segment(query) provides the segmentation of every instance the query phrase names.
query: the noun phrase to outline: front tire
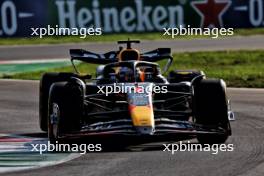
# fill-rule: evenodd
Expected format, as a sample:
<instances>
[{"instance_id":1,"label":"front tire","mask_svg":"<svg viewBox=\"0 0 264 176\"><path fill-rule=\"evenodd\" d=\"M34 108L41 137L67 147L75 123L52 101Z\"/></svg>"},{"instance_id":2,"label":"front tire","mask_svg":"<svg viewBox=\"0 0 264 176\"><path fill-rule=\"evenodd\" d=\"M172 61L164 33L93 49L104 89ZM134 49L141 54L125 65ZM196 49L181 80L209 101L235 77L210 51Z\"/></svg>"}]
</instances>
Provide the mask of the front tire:
<instances>
[{"instance_id":1,"label":"front tire","mask_svg":"<svg viewBox=\"0 0 264 176\"><path fill-rule=\"evenodd\" d=\"M224 80L210 79L202 79L194 85L194 116L197 124L204 126L210 126L214 128L221 129L224 133L214 134L198 134L197 137L198 141L203 144L220 144L225 142L231 133L231 129L228 117L228 104L226 94L226 86Z\"/></svg>"},{"instance_id":2,"label":"front tire","mask_svg":"<svg viewBox=\"0 0 264 176\"><path fill-rule=\"evenodd\" d=\"M84 106L83 98L84 100L83 94L83 90L77 85L73 85L69 83L62 82L60 83L54 83L51 88L49 100L48 117L48 135L50 142L54 143L59 140L62 135L65 134L80 130L81 125L81 121L83 113L83 104Z\"/></svg>"},{"instance_id":3,"label":"front tire","mask_svg":"<svg viewBox=\"0 0 264 176\"><path fill-rule=\"evenodd\" d=\"M39 125L41 130L47 132L47 128L48 128L47 124L48 120L48 100L50 88L52 84L56 82L67 81L73 76L75 76L75 74L73 73L45 73L44 75L43 73L41 80L40 79L39 96Z\"/></svg>"}]
</instances>

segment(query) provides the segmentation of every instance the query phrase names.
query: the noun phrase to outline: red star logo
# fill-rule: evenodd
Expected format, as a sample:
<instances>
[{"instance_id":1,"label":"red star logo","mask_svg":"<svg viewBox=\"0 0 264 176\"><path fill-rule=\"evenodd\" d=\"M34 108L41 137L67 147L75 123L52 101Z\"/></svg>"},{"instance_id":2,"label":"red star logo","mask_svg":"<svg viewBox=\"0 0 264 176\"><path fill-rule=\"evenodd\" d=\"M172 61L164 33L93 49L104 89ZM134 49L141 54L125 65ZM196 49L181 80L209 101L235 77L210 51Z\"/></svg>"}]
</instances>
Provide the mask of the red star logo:
<instances>
[{"instance_id":1,"label":"red star logo","mask_svg":"<svg viewBox=\"0 0 264 176\"><path fill-rule=\"evenodd\" d=\"M222 16L224 14L231 4L231 1L229 0L207 0L203 1L191 2L192 7L194 8L197 13L202 17L200 26L204 28L211 27L223 27Z\"/></svg>"}]
</instances>

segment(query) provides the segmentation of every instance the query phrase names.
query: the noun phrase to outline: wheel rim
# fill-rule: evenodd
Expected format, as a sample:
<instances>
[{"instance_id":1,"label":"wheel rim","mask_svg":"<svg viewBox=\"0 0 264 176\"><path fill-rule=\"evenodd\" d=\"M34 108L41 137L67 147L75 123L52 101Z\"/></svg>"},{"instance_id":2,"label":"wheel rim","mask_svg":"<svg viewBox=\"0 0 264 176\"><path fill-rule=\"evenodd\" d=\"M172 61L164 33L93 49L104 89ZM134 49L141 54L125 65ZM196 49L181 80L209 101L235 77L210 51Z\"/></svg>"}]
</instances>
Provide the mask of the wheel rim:
<instances>
[{"instance_id":1,"label":"wheel rim","mask_svg":"<svg viewBox=\"0 0 264 176\"><path fill-rule=\"evenodd\" d=\"M59 134L58 126L60 115L60 109L58 104L56 103L52 103L52 109L50 117L52 132L53 137L56 139L58 138L58 132Z\"/></svg>"}]
</instances>

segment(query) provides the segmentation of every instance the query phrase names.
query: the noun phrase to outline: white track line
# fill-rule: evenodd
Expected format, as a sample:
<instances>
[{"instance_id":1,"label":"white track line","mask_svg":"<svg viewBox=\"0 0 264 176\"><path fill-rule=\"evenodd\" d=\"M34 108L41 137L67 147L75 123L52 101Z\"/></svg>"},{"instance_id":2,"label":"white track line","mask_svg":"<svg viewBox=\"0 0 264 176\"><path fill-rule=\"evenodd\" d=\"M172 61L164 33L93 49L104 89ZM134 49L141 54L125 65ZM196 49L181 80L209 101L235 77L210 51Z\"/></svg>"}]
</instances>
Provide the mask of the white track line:
<instances>
[{"instance_id":1,"label":"white track line","mask_svg":"<svg viewBox=\"0 0 264 176\"><path fill-rule=\"evenodd\" d=\"M68 59L40 59L36 60L15 60L7 61L9 60L0 61L0 65L11 64L29 64L44 63L49 63L64 62L70 62L70 60Z\"/></svg>"},{"instance_id":2,"label":"white track line","mask_svg":"<svg viewBox=\"0 0 264 176\"><path fill-rule=\"evenodd\" d=\"M16 82L21 83L19 82L24 83L39 83L39 80L26 80L12 79L0 79L0 82Z\"/></svg>"},{"instance_id":3,"label":"white track line","mask_svg":"<svg viewBox=\"0 0 264 176\"><path fill-rule=\"evenodd\" d=\"M52 159L51 155L49 160L36 160L28 161L28 163L19 163L20 160L16 161L12 164L7 163L6 167L4 165L0 167L0 173L14 172L24 170L35 169L59 164L64 163L77 158L81 156L81 154L79 153L70 153L63 156L61 156L57 157L57 160ZM32 152L32 150L26 146L25 145L26 142L21 141L21 142L4 141L0 143L0 163L2 163L5 161L1 161L1 157L4 155L9 155L11 152L10 158L18 158L21 153L26 157L30 157L27 152ZM0 137L5 137L9 138L10 137L15 139L26 138L31 139L33 143L39 140L42 140L42 143L46 141L48 139L42 138L35 138L29 137L10 134L0 134ZM58 153L47 153L56 157L56 155L61 155ZM39 154L40 159L41 159L41 154L37 153L35 154ZM17 156L15 155L18 154Z\"/></svg>"}]
</instances>

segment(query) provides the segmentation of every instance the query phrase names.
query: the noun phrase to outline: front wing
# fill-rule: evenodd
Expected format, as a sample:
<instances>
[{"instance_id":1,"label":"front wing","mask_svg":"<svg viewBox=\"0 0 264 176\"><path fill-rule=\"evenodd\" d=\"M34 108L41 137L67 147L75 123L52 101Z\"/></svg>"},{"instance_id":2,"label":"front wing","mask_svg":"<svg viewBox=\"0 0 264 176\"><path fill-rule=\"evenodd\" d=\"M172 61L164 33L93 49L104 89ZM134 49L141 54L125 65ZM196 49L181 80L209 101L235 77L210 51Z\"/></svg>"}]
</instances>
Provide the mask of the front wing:
<instances>
[{"instance_id":1,"label":"front wing","mask_svg":"<svg viewBox=\"0 0 264 176\"><path fill-rule=\"evenodd\" d=\"M186 121L174 120L163 118L159 119L155 119L155 130L153 134L148 136L153 136L153 137L157 136L178 135L182 134L183 135L187 135L208 134L224 134L227 132L223 129L218 127L212 126L205 126L193 123L194 122ZM61 137L73 137L90 136L100 135L102 136L107 135L111 135L134 136L146 136L137 132L130 119L124 119L122 120L116 120L105 122L100 122L92 124L88 126L83 126L81 130L79 131L74 132L66 134L62 134Z\"/></svg>"}]
</instances>

